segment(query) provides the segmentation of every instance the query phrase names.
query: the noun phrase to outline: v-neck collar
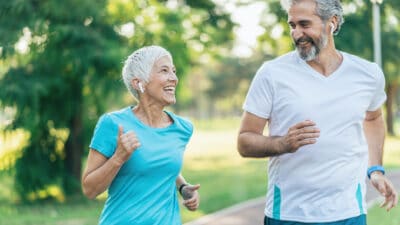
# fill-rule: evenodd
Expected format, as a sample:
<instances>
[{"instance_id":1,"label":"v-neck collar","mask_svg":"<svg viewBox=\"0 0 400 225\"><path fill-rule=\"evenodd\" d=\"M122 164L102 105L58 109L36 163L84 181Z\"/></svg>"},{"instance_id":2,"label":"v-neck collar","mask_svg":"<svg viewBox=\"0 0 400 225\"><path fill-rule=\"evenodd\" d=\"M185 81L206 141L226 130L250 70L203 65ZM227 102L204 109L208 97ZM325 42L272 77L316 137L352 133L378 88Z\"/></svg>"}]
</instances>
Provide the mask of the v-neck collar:
<instances>
[{"instance_id":1,"label":"v-neck collar","mask_svg":"<svg viewBox=\"0 0 400 225\"><path fill-rule=\"evenodd\" d=\"M321 80L325 80L327 81L335 79L335 77L340 76L341 72L342 71L344 66L347 61L347 57L346 56L343 52L339 51L338 52L342 55L343 59L341 63L337 69L328 76L326 76L321 73L317 71L306 62L305 60L301 59L297 53L295 51L296 57L299 62L303 67L305 69L310 72L311 75Z\"/></svg>"}]
</instances>

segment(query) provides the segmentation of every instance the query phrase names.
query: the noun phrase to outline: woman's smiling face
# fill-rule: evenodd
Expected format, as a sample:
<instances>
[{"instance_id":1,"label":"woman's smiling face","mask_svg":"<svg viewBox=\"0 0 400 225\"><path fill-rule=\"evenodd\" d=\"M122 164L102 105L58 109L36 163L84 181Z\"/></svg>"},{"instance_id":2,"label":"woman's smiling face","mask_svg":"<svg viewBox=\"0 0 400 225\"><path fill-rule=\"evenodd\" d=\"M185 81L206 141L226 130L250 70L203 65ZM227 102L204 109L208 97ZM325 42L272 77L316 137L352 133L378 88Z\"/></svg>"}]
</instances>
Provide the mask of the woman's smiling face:
<instances>
[{"instance_id":1,"label":"woman's smiling face","mask_svg":"<svg viewBox=\"0 0 400 225\"><path fill-rule=\"evenodd\" d=\"M164 56L155 62L152 68L150 76L149 81L146 86L145 94L149 97L158 102L164 106L170 105L176 103L176 97L175 95L176 87L178 83L178 79L176 75L176 69L172 61L169 56Z\"/></svg>"}]
</instances>

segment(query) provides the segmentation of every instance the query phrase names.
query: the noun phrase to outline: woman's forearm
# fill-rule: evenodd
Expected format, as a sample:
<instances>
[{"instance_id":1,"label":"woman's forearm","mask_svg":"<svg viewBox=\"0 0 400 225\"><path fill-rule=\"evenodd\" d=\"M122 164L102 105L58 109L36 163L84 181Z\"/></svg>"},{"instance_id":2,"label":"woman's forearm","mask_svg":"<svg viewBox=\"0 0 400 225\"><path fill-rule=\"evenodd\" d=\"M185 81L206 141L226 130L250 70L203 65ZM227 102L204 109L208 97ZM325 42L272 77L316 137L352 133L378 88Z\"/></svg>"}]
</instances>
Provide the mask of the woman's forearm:
<instances>
[{"instance_id":1,"label":"woman's forearm","mask_svg":"<svg viewBox=\"0 0 400 225\"><path fill-rule=\"evenodd\" d=\"M116 160L112 157L99 167L95 169L84 174L84 176L82 179L82 186L84 194L89 198L92 199L107 190L113 180L122 166L122 164Z\"/></svg>"}]
</instances>

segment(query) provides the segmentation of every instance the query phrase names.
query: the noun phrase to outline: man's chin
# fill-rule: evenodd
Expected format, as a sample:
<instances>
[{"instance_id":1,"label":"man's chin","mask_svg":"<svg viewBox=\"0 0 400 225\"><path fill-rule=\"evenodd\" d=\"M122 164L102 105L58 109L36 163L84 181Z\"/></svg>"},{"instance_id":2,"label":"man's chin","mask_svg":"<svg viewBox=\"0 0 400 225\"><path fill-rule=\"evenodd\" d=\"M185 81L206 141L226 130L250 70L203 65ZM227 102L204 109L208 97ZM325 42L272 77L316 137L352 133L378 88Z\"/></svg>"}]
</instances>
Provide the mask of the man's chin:
<instances>
[{"instance_id":1,"label":"man's chin","mask_svg":"<svg viewBox=\"0 0 400 225\"><path fill-rule=\"evenodd\" d=\"M299 56L299 57L305 61L311 61L315 59L316 58L316 54L314 54L310 51L307 51L307 52L298 48L296 49Z\"/></svg>"}]
</instances>

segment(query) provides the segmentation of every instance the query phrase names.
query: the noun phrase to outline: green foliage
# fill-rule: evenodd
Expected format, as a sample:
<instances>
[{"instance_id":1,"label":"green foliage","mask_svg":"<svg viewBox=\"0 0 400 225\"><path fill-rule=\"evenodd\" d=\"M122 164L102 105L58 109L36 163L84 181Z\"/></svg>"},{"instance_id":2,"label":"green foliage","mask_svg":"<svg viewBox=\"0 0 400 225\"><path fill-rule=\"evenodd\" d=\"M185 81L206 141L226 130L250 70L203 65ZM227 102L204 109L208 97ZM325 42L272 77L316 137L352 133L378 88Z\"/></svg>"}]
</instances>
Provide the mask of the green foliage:
<instances>
[{"instance_id":1,"label":"green foliage","mask_svg":"<svg viewBox=\"0 0 400 225\"><path fill-rule=\"evenodd\" d=\"M2 104L16 108L13 122L9 128L14 129L21 128L30 131L30 139L16 165L16 188L22 200L28 200L29 196L53 184L60 184L71 183L66 180L80 179L80 159L83 149L82 117L83 115L84 81L88 80L92 81L91 85L96 85L96 81L109 78L109 74L114 74L119 65L120 56L113 53L113 48L121 39L114 31L112 25L106 22L105 1L99 2L70 0L61 2L55 1L24 1L2 2L6 12L1 14L2 28L12 18L19 18L17 27L23 28L24 33L28 35L29 50L24 54L4 54L4 57L15 60L15 66L11 67L0 81ZM6 49L19 40L21 31L15 30L8 30L8 34L1 37ZM67 129L67 136L63 138L57 135L62 129ZM72 190L77 191L80 185L75 185ZM68 151L68 147L77 147L72 151ZM71 158L70 154L77 155Z\"/></svg>"},{"instance_id":2,"label":"green foliage","mask_svg":"<svg viewBox=\"0 0 400 225\"><path fill-rule=\"evenodd\" d=\"M168 6L167 1L137 1L140 3L135 5L135 1L112 0L109 6L114 24L124 24L130 21L134 23L134 38L129 39L129 45L132 49L136 49L144 45L157 44L164 46L173 54L174 62L177 69L177 75L181 84L186 80L185 76L191 72L192 67L198 65L199 58L203 56L209 56L213 58L221 54L226 49L230 49L233 43L233 30L234 24L230 19L230 15L211 1L200 1L194 0L178 1L175 6ZM178 94L177 109L188 106L193 99L184 94L188 92L187 86L179 85L177 90Z\"/></svg>"},{"instance_id":3,"label":"green foliage","mask_svg":"<svg viewBox=\"0 0 400 225\"><path fill-rule=\"evenodd\" d=\"M210 83L210 84L206 92L209 98L214 100L210 103L212 109L218 108L218 114L229 115L241 115L242 111L242 105L251 81L257 70L264 61L269 59L271 56L259 55L248 58L238 58L230 57L222 58L206 70ZM212 111L212 116L217 116L216 112Z\"/></svg>"},{"instance_id":4,"label":"green foliage","mask_svg":"<svg viewBox=\"0 0 400 225\"><path fill-rule=\"evenodd\" d=\"M372 5L369 0L365 0L358 4L354 4L353 1L346 1L347 5L352 4L357 6L355 11L345 15L345 22L338 36L335 41L339 49L350 52L372 61L374 60L373 55L373 30L372 9ZM382 57L383 67L386 77L389 82L397 82L398 72L388 69L388 65L394 63L398 65L400 62L397 56L397 51L400 47L400 43L397 42L400 32L398 25L399 21L395 22L392 18L400 16L400 11L398 7L398 1L385 0L383 4L380 6L381 16L381 27L382 49Z\"/></svg>"}]
</instances>

